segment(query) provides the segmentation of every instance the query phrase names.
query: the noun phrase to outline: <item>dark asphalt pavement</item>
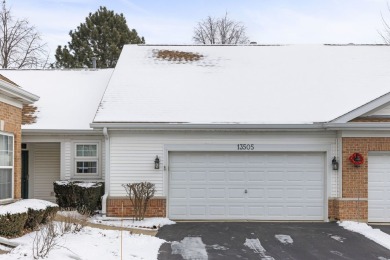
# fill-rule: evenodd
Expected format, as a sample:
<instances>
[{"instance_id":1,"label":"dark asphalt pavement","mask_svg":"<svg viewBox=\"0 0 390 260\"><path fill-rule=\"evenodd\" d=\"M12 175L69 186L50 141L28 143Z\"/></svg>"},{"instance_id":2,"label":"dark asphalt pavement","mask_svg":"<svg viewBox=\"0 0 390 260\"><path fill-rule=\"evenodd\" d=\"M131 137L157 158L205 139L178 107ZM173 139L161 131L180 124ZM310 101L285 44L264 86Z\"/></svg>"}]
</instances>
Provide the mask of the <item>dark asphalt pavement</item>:
<instances>
[{"instance_id":1,"label":"dark asphalt pavement","mask_svg":"<svg viewBox=\"0 0 390 260\"><path fill-rule=\"evenodd\" d=\"M172 260L181 259L260 259L264 260L281 259L297 259L301 260L310 259L349 259L354 260L363 259L390 260L390 251L359 234L343 229L335 223L294 223L238 222L180 222L174 225L164 226L156 236L169 241L160 247L158 259L163 260L168 259Z\"/></svg>"}]
</instances>

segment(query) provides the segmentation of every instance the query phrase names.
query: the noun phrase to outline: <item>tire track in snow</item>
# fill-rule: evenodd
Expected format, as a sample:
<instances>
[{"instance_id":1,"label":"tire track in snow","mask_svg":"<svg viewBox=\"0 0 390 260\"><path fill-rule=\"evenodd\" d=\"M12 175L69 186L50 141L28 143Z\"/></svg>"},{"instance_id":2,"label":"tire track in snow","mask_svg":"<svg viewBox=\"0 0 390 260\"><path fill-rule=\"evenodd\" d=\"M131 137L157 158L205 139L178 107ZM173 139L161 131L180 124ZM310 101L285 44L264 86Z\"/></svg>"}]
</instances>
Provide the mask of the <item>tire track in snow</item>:
<instances>
[{"instance_id":1,"label":"tire track in snow","mask_svg":"<svg viewBox=\"0 0 390 260\"><path fill-rule=\"evenodd\" d=\"M254 252L260 255L261 259L262 260L275 260L273 257L266 255L266 251L262 245L261 244L258 238L256 239L250 239L246 238L246 240L244 244L246 246L253 250Z\"/></svg>"}]
</instances>

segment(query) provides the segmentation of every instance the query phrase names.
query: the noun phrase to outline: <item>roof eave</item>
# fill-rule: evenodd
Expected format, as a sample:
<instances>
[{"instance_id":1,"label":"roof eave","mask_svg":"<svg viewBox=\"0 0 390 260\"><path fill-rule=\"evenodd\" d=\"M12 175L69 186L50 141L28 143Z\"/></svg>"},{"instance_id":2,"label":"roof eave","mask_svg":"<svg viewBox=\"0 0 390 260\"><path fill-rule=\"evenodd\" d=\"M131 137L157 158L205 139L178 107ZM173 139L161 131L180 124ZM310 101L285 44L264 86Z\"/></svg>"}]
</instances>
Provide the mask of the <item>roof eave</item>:
<instances>
[{"instance_id":1,"label":"roof eave","mask_svg":"<svg viewBox=\"0 0 390 260\"><path fill-rule=\"evenodd\" d=\"M94 129L101 129L105 127L111 129L115 129L119 130L123 129L140 130L251 130L278 131L278 130L282 131L307 130L320 130L323 128L321 123L309 124L237 124L224 124L218 123L210 124L206 124L198 123L200 124L190 123L128 123L100 122L90 123L90 127Z\"/></svg>"},{"instance_id":2,"label":"roof eave","mask_svg":"<svg viewBox=\"0 0 390 260\"><path fill-rule=\"evenodd\" d=\"M23 89L18 87L3 80L1 80L0 83L0 91L4 93L8 96L19 101L24 104L31 104L39 100L39 96L36 95L24 90Z\"/></svg>"}]
</instances>

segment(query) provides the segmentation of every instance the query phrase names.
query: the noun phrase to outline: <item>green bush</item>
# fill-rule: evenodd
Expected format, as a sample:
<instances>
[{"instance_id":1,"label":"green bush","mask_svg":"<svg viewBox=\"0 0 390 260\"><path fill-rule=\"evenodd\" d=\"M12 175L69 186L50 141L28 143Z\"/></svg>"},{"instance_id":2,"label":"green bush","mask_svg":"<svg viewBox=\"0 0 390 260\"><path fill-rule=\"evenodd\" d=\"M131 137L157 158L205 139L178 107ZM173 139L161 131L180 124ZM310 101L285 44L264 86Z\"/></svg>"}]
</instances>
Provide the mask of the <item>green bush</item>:
<instances>
[{"instance_id":1,"label":"green bush","mask_svg":"<svg viewBox=\"0 0 390 260\"><path fill-rule=\"evenodd\" d=\"M63 181L62 181L60 182L54 182L54 191L57 199L57 203L61 208L68 209L76 209L79 213L84 214L91 214L97 210L101 208L101 198L104 194L104 183L100 182Z\"/></svg>"},{"instance_id":2,"label":"green bush","mask_svg":"<svg viewBox=\"0 0 390 260\"><path fill-rule=\"evenodd\" d=\"M37 210L29 208L28 211L28 216L24 226L25 229L34 230L43 222L43 219L45 214L45 210Z\"/></svg>"},{"instance_id":3,"label":"green bush","mask_svg":"<svg viewBox=\"0 0 390 260\"><path fill-rule=\"evenodd\" d=\"M24 213L16 213L12 214L8 213L4 215L0 215L0 236L10 237L14 237L22 235L25 225L26 222L28 218L28 213L26 212Z\"/></svg>"},{"instance_id":4,"label":"green bush","mask_svg":"<svg viewBox=\"0 0 390 260\"><path fill-rule=\"evenodd\" d=\"M76 195L74 191L74 187L73 182L64 181L60 181L58 182L54 182L54 190L56 198L56 201L60 208L65 209L72 209L76 208L77 204L77 200Z\"/></svg>"},{"instance_id":5,"label":"green bush","mask_svg":"<svg viewBox=\"0 0 390 260\"><path fill-rule=\"evenodd\" d=\"M57 213L59 209L59 207L57 207L47 206L45 211L44 214L43 218L41 223L44 224L48 223L50 220L54 219L54 218Z\"/></svg>"}]
</instances>

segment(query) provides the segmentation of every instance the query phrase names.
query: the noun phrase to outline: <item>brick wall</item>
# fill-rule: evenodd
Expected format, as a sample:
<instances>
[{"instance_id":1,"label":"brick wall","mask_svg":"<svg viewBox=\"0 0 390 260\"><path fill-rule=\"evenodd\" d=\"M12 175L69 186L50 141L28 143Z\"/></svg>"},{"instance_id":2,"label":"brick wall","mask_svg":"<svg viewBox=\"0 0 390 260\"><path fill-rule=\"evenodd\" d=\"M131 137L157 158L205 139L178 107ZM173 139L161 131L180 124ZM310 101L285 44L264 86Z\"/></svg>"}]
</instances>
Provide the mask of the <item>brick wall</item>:
<instances>
[{"instance_id":1,"label":"brick wall","mask_svg":"<svg viewBox=\"0 0 390 260\"><path fill-rule=\"evenodd\" d=\"M0 102L0 120L4 120L5 127L4 131L8 133L14 133L14 195L15 199L21 198L21 133L22 113L22 109Z\"/></svg>"},{"instance_id":2,"label":"brick wall","mask_svg":"<svg viewBox=\"0 0 390 260\"><path fill-rule=\"evenodd\" d=\"M107 203L107 216L112 217L122 217L120 216L129 217L133 217L133 207L128 197L109 197ZM145 217L166 217L166 198L154 198L150 200L148 208L146 212ZM122 211L122 202L123 204L123 214Z\"/></svg>"},{"instance_id":3,"label":"brick wall","mask_svg":"<svg viewBox=\"0 0 390 260\"><path fill-rule=\"evenodd\" d=\"M333 199L329 199L328 204L328 215L330 220L348 220L367 221L368 215L368 203L367 199L353 199L335 198Z\"/></svg>"},{"instance_id":4,"label":"brick wall","mask_svg":"<svg viewBox=\"0 0 390 260\"><path fill-rule=\"evenodd\" d=\"M328 204L329 210L329 218L344 220L345 219L359 219L367 222L368 214L368 151L390 151L390 138L383 137L359 138L342 138L342 159L343 163L342 172L342 198L334 199L330 199ZM349 156L354 153L360 153L364 158L364 163L358 167L354 166L349 160Z\"/></svg>"}]
</instances>

